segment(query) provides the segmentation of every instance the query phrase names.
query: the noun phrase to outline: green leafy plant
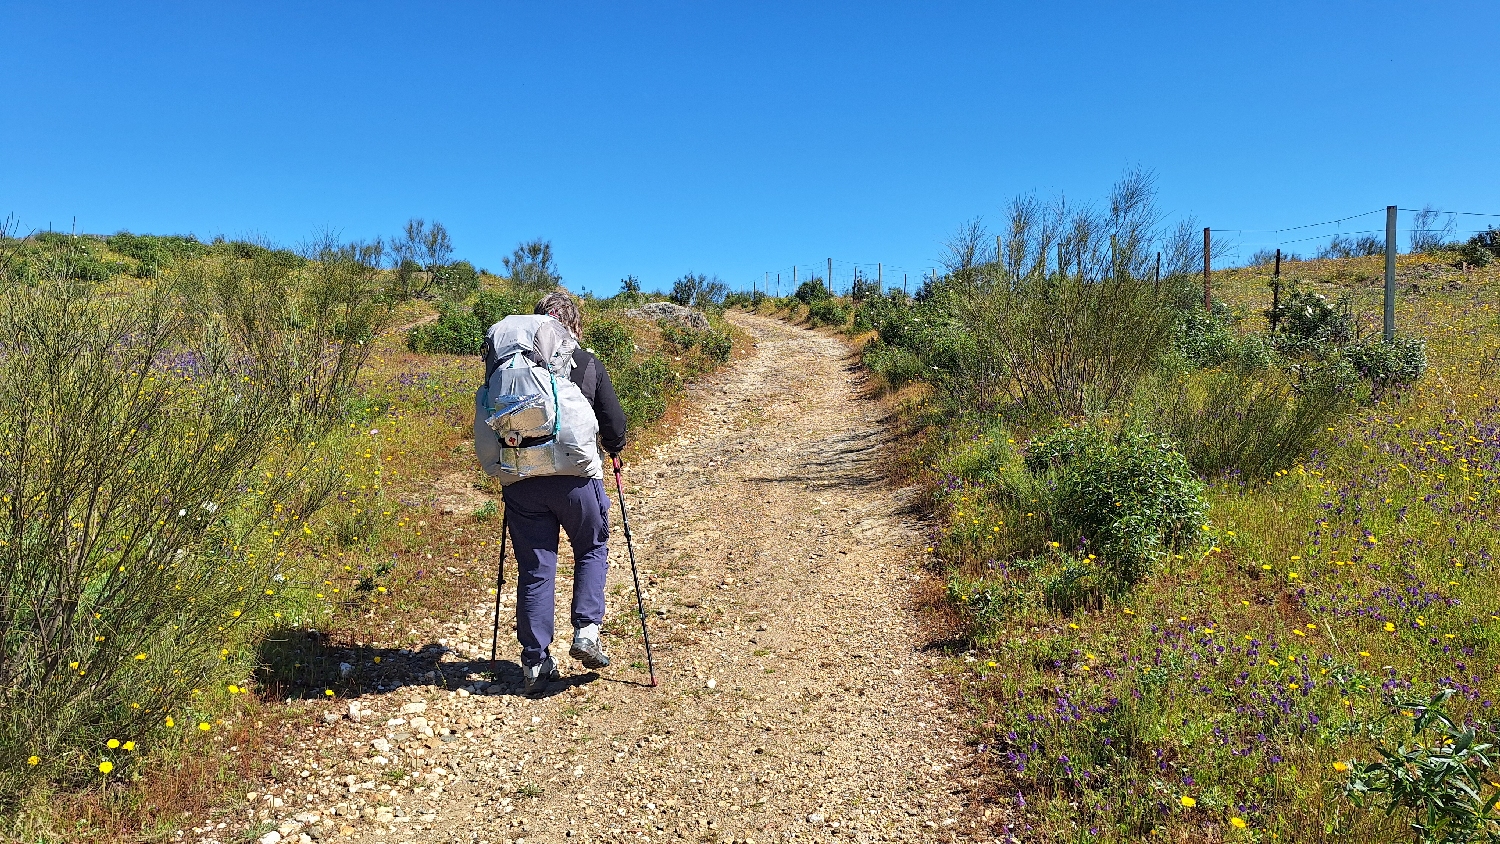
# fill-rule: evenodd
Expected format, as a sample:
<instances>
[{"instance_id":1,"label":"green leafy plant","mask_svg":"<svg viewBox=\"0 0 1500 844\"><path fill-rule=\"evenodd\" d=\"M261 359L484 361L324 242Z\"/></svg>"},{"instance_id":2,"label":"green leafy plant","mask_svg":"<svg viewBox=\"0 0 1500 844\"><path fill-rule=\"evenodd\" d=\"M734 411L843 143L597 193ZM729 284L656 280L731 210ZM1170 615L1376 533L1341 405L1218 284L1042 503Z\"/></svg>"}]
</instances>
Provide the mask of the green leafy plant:
<instances>
[{"instance_id":1,"label":"green leafy plant","mask_svg":"<svg viewBox=\"0 0 1500 844\"><path fill-rule=\"evenodd\" d=\"M1120 595L1134 587L1163 552L1195 545L1208 510L1202 499L1203 487L1171 440L1145 431L1128 429L1117 433L1090 426L1065 427L1029 443L1024 464L1029 474L1045 478L1051 491L1050 510L1055 538L1063 547L1078 548L1100 560L1100 584L1108 595Z\"/></svg>"},{"instance_id":2,"label":"green leafy plant","mask_svg":"<svg viewBox=\"0 0 1500 844\"><path fill-rule=\"evenodd\" d=\"M1353 768L1343 787L1350 800L1361 807L1373 802L1383 807L1387 816L1403 811L1412 813L1413 839L1421 844L1466 844L1477 841L1500 842L1500 813L1496 812L1500 791L1495 784L1494 744L1480 740L1476 728L1458 725L1442 711L1454 692L1446 688L1427 701L1397 705L1413 714L1410 739L1392 747L1376 746L1380 759Z\"/></svg>"}]
</instances>

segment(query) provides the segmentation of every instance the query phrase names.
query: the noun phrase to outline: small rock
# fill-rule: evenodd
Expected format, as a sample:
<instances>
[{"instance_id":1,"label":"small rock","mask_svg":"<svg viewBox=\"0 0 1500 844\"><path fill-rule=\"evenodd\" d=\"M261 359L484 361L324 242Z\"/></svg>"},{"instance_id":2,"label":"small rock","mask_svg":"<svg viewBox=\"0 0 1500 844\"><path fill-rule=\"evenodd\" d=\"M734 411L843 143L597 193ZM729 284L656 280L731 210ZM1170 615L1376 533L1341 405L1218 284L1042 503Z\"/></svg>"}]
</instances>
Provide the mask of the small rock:
<instances>
[{"instance_id":1,"label":"small rock","mask_svg":"<svg viewBox=\"0 0 1500 844\"><path fill-rule=\"evenodd\" d=\"M821 813L816 812L808 815L807 818L807 822L811 824L818 825L823 823L826 817Z\"/></svg>"},{"instance_id":2,"label":"small rock","mask_svg":"<svg viewBox=\"0 0 1500 844\"><path fill-rule=\"evenodd\" d=\"M252 791L247 793L246 798L247 802L254 802L259 796L259 792Z\"/></svg>"},{"instance_id":3,"label":"small rock","mask_svg":"<svg viewBox=\"0 0 1500 844\"><path fill-rule=\"evenodd\" d=\"M341 720L341 716L335 712L325 712L322 719L328 724L333 724Z\"/></svg>"},{"instance_id":4,"label":"small rock","mask_svg":"<svg viewBox=\"0 0 1500 844\"><path fill-rule=\"evenodd\" d=\"M348 678L352 673L355 667L351 664L346 662L340 662L338 667L341 678Z\"/></svg>"},{"instance_id":5,"label":"small rock","mask_svg":"<svg viewBox=\"0 0 1500 844\"><path fill-rule=\"evenodd\" d=\"M388 740L381 738L376 738L370 742L371 747L378 753L383 754L389 752L391 746Z\"/></svg>"},{"instance_id":6,"label":"small rock","mask_svg":"<svg viewBox=\"0 0 1500 844\"><path fill-rule=\"evenodd\" d=\"M399 712L403 715L410 715L424 713L427 708L427 703L420 701L404 704Z\"/></svg>"},{"instance_id":7,"label":"small rock","mask_svg":"<svg viewBox=\"0 0 1500 844\"><path fill-rule=\"evenodd\" d=\"M716 688L717 684L716 679L711 678L708 679L706 684L707 688L712 689Z\"/></svg>"},{"instance_id":8,"label":"small rock","mask_svg":"<svg viewBox=\"0 0 1500 844\"><path fill-rule=\"evenodd\" d=\"M351 721L359 724L364 712L360 710L357 703L350 701L348 711L348 716Z\"/></svg>"},{"instance_id":9,"label":"small rock","mask_svg":"<svg viewBox=\"0 0 1500 844\"><path fill-rule=\"evenodd\" d=\"M262 835L258 840L258 844L279 844L282 840L281 832L273 830Z\"/></svg>"}]
</instances>

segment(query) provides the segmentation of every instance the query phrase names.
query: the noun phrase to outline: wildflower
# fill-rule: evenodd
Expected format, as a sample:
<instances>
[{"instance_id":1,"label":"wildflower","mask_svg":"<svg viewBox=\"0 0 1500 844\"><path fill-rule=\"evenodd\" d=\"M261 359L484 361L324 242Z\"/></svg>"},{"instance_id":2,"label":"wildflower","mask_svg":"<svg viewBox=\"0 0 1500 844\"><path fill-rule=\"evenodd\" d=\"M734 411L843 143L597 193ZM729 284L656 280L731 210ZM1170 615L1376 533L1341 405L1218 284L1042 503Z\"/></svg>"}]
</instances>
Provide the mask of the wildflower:
<instances>
[{"instance_id":1,"label":"wildflower","mask_svg":"<svg viewBox=\"0 0 1500 844\"><path fill-rule=\"evenodd\" d=\"M165 718L165 725L167 728L171 728L175 726L174 719L169 716Z\"/></svg>"},{"instance_id":2,"label":"wildflower","mask_svg":"<svg viewBox=\"0 0 1500 844\"><path fill-rule=\"evenodd\" d=\"M1346 762L1340 761L1333 762L1334 769L1339 772L1346 772L1350 767Z\"/></svg>"},{"instance_id":3,"label":"wildflower","mask_svg":"<svg viewBox=\"0 0 1500 844\"><path fill-rule=\"evenodd\" d=\"M1300 688L1299 684L1295 683L1289 683L1287 687L1290 690L1296 690Z\"/></svg>"},{"instance_id":4,"label":"wildflower","mask_svg":"<svg viewBox=\"0 0 1500 844\"><path fill-rule=\"evenodd\" d=\"M228 687L228 692L231 694L235 694L239 692L238 686L234 684L230 684Z\"/></svg>"},{"instance_id":5,"label":"wildflower","mask_svg":"<svg viewBox=\"0 0 1500 844\"><path fill-rule=\"evenodd\" d=\"M128 752L133 752L135 749L135 743L132 741L127 741L123 743L122 748Z\"/></svg>"},{"instance_id":6,"label":"wildflower","mask_svg":"<svg viewBox=\"0 0 1500 844\"><path fill-rule=\"evenodd\" d=\"M1395 628L1394 624L1390 622L1386 622L1384 625L1384 630L1387 632L1394 632Z\"/></svg>"},{"instance_id":7,"label":"wildflower","mask_svg":"<svg viewBox=\"0 0 1500 844\"><path fill-rule=\"evenodd\" d=\"M144 661L147 657L147 653L143 652L136 654L134 658L138 661Z\"/></svg>"},{"instance_id":8,"label":"wildflower","mask_svg":"<svg viewBox=\"0 0 1500 844\"><path fill-rule=\"evenodd\" d=\"M28 765L35 766L39 764L41 760L38 756L33 755L28 758Z\"/></svg>"},{"instance_id":9,"label":"wildflower","mask_svg":"<svg viewBox=\"0 0 1500 844\"><path fill-rule=\"evenodd\" d=\"M206 732L211 730L211 725L205 721L198 724L198 730Z\"/></svg>"},{"instance_id":10,"label":"wildflower","mask_svg":"<svg viewBox=\"0 0 1500 844\"><path fill-rule=\"evenodd\" d=\"M325 689L325 695L330 697L334 697L334 692L330 689Z\"/></svg>"},{"instance_id":11,"label":"wildflower","mask_svg":"<svg viewBox=\"0 0 1500 844\"><path fill-rule=\"evenodd\" d=\"M1369 657L1370 653L1367 651L1360 651L1358 656L1365 657Z\"/></svg>"},{"instance_id":12,"label":"wildflower","mask_svg":"<svg viewBox=\"0 0 1500 844\"><path fill-rule=\"evenodd\" d=\"M1237 816L1230 819L1230 824L1237 829L1245 829L1247 825L1246 821L1242 818Z\"/></svg>"},{"instance_id":13,"label":"wildflower","mask_svg":"<svg viewBox=\"0 0 1500 844\"><path fill-rule=\"evenodd\" d=\"M113 766L112 762L108 760L104 760L99 764L98 768L100 772L107 775L113 770Z\"/></svg>"},{"instance_id":14,"label":"wildflower","mask_svg":"<svg viewBox=\"0 0 1500 844\"><path fill-rule=\"evenodd\" d=\"M988 661L987 663L987 667L993 668L997 667L997 663L994 661Z\"/></svg>"},{"instance_id":15,"label":"wildflower","mask_svg":"<svg viewBox=\"0 0 1500 844\"><path fill-rule=\"evenodd\" d=\"M1181 805L1186 808L1193 808L1196 804L1196 800L1189 796L1181 796L1180 801Z\"/></svg>"},{"instance_id":16,"label":"wildflower","mask_svg":"<svg viewBox=\"0 0 1500 844\"><path fill-rule=\"evenodd\" d=\"M1070 629L1075 630L1079 629L1078 625L1073 623L1068 624L1069 628Z\"/></svg>"},{"instance_id":17,"label":"wildflower","mask_svg":"<svg viewBox=\"0 0 1500 844\"><path fill-rule=\"evenodd\" d=\"M120 742L116 739L109 739L106 744L109 749L116 749L120 747Z\"/></svg>"}]
</instances>

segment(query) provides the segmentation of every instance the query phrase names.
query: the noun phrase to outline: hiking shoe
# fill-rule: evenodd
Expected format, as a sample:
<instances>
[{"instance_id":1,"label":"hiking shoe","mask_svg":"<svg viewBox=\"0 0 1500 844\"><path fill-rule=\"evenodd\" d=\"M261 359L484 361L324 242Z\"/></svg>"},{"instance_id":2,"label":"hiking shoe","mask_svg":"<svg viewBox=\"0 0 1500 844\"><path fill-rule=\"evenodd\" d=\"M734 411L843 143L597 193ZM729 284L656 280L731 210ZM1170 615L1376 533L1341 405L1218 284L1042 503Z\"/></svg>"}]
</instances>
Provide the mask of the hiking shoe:
<instances>
[{"instance_id":1,"label":"hiking shoe","mask_svg":"<svg viewBox=\"0 0 1500 844\"><path fill-rule=\"evenodd\" d=\"M541 663L535 666L523 666L523 673L525 685L525 695L535 697L545 693L550 683L562 679L555 661L552 657L548 656Z\"/></svg>"},{"instance_id":2,"label":"hiking shoe","mask_svg":"<svg viewBox=\"0 0 1500 844\"><path fill-rule=\"evenodd\" d=\"M581 631L576 633L569 651L569 656L580 662L587 668L593 670L601 669L610 665L610 659L603 650L597 638L581 635Z\"/></svg>"}]
</instances>

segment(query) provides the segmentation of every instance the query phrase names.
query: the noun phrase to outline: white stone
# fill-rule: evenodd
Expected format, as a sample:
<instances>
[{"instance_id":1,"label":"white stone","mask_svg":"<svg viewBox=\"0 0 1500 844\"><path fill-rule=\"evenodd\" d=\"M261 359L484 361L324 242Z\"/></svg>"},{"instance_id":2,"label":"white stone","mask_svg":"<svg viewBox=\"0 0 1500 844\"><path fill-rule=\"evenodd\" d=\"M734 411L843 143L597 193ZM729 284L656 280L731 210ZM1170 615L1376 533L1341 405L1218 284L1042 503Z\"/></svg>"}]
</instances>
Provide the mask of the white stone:
<instances>
[{"instance_id":1,"label":"white stone","mask_svg":"<svg viewBox=\"0 0 1500 844\"><path fill-rule=\"evenodd\" d=\"M716 688L717 684L716 679L711 678L708 679L706 684L707 688L712 689Z\"/></svg>"},{"instance_id":2,"label":"white stone","mask_svg":"<svg viewBox=\"0 0 1500 844\"><path fill-rule=\"evenodd\" d=\"M376 738L370 742L372 748L379 753L382 754L389 752L391 746L388 740L381 738Z\"/></svg>"},{"instance_id":3,"label":"white stone","mask_svg":"<svg viewBox=\"0 0 1500 844\"><path fill-rule=\"evenodd\" d=\"M824 822L825 816L821 813L814 812L808 815L807 818L807 822L811 824L820 824Z\"/></svg>"},{"instance_id":4,"label":"white stone","mask_svg":"<svg viewBox=\"0 0 1500 844\"><path fill-rule=\"evenodd\" d=\"M425 712L427 708L427 703L420 701L404 704L400 711L402 715L406 715L419 714Z\"/></svg>"},{"instance_id":5,"label":"white stone","mask_svg":"<svg viewBox=\"0 0 1500 844\"><path fill-rule=\"evenodd\" d=\"M281 832L273 830L262 835L258 840L258 844L279 844L282 840Z\"/></svg>"}]
</instances>

